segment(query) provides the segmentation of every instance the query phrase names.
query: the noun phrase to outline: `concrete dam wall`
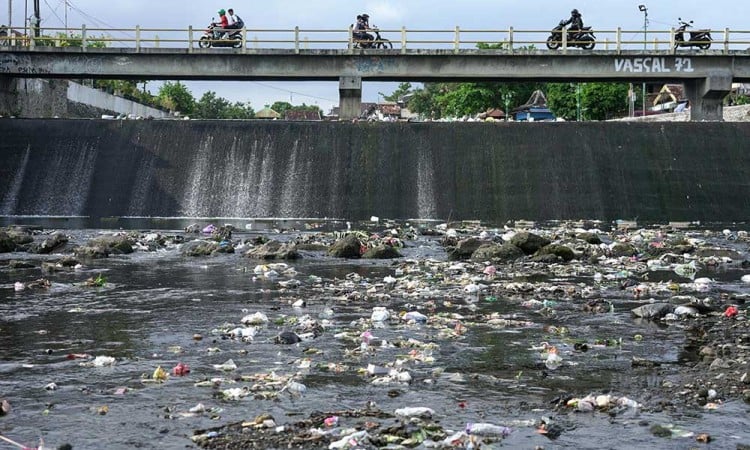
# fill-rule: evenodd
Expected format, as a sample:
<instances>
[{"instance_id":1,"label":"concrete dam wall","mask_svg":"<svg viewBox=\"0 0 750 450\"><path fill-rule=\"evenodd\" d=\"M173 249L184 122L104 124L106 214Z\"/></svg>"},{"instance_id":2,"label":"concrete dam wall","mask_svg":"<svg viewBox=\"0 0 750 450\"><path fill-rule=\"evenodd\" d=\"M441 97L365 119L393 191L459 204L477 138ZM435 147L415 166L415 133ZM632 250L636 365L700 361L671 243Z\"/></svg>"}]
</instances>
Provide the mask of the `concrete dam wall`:
<instances>
[{"instance_id":1,"label":"concrete dam wall","mask_svg":"<svg viewBox=\"0 0 750 450\"><path fill-rule=\"evenodd\" d=\"M477 219L494 223L515 219L621 219L651 221L745 221L750 215L750 123L318 123L273 121L128 121L0 119L0 216L25 215L109 217L322 217L358 220L375 216L398 219Z\"/></svg>"}]
</instances>

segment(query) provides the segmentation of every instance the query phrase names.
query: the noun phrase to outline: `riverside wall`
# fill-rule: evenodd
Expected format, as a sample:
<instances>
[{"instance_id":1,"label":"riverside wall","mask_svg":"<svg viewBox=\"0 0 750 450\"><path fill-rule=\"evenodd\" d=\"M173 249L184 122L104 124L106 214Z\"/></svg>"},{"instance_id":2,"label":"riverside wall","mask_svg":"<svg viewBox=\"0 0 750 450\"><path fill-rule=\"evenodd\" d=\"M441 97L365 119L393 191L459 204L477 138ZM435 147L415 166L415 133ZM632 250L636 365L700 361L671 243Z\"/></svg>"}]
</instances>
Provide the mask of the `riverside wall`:
<instances>
[{"instance_id":1,"label":"riverside wall","mask_svg":"<svg viewBox=\"0 0 750 450\"><path fill-rule=\"evenodd\" d=\"M750 212L750 123L363 123L256 121L141 121L0 119L0 216L27 215L108 217L321 217L357 220L376 216L395 219L480 220L496 223L516 219L540 220L581 219L660 221L746 221Z\"/></svg>"}]
</instances>

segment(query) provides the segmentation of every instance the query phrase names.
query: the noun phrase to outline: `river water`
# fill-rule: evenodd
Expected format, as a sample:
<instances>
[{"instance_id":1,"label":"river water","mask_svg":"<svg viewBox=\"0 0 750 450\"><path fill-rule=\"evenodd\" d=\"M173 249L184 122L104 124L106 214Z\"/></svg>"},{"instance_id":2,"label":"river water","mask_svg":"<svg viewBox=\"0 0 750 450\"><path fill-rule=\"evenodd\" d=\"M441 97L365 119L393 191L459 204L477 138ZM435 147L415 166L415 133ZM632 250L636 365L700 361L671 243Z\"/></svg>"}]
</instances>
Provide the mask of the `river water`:
<instances>
[{"instance_id":1,"label":"river water","mask_svg":"<svg viewBox=\"0 0 750 450\"><path fill-rule=\"evenodd\" d=\"M423 296L388 292L384 277L408 274L408 268L430 263L443 264L448 258L437 237L419 236L402 250L405 258L394 261L339 260L320 252L303 252L303 258L289 263L301 285L283 287L278 280L260 277L254 272L258 262L233 254L204 258L181 257L177 246L84 262L80 269L41 273L38 263L60 259L60 255L0 254L0 396L12 404L12 413L0 418L0 434L32 447L41 437L51 448L69 442L75 449L194 448L193 432L270 413L279 425L306 416L314 411L357 409L371 401L386 412L405 406L430 406L446 429L461 430L471 421L510 425L513 431L502 443L509 448L735 448L740 443L750 443L746 404L729 400L714 410L659 410L651 397L653 388L672 378L696 356L684 350L685 327L634 320L629 311L643 301L613 290L601 289L601 297L614 305L612 313L586 314L559 292L569 289L601 288L590 272L555 275L548 273L504 273L506 280L559 286L547 294L551 307L544 310L520 306L519 298L493 296L491 290L474 297L444 276L419 275L432 286ZM365 330L390 343L414 339L435 344L428 362L406 358L411 384L375 385L357 369L386 365L410 352L408 347L382 347L357 356L358 343L342 339L339 333ZM223 400L215 388L195 386L196 382L222 376L228 379L219 389L245 386L230 379L270 372L282 375L299 374L297 380L308 388L301 397L283 392L274 399ZM417 309L429 316L459 317L465 328L459 337L446 334L453 324L365 323L375 306L385 306L395 312ZM579 413L558 409L552 401L565 396L582 397L591 393L626 397L649 407ZM327 323L325 330L318 338L292 346L275 343L273 338L294 325L289 318L308 316ZM238 325L243 316L262 311L270 320L250 343L224 338L216 330ZM715 291L746 293L740 267L707 274L716 281ZM711 444L697 444L693 436L658 438L648 431L653 424L673 426L688 433L710 433L715 439ZM172 376L164 383L145 382L159 365L169 371L179 362L189 365L192 373L184 377ZM556 371L547 369L537 347L546 341L557 346L564 362ZM532 424L543 418L555 422L564 431L553 441L538 433ZM305 232L277 233L271 231L234 233L235 240L263 236L287 240ZM76 229L64 231L78 245L108 230ZM114 366L88 367L91 358L69 359L73 354L115 357ZM14 283L28 283L43 277L51 281L50 289L15 291ZM632 368L633 356L660 362L660 369ZM31 269L8 269L9 260L28 260L38 266ZM101 287L86 287L83 281L101 274L107 282ZM504 327L479 319L493 313L509 321ZM229 374L213 367L232 359L239 368ZM189 415L188 410L201 402L209 412ZM589 351L574 351L573 341L589 343ZM323 370L330 363L341 363L342 371ZM293 308L292 302L306 300L305 308ZM161 231L164 235L184 235L181 231ZM622 339L610 346L594 344Z\"/></svg>"}]
</instances>

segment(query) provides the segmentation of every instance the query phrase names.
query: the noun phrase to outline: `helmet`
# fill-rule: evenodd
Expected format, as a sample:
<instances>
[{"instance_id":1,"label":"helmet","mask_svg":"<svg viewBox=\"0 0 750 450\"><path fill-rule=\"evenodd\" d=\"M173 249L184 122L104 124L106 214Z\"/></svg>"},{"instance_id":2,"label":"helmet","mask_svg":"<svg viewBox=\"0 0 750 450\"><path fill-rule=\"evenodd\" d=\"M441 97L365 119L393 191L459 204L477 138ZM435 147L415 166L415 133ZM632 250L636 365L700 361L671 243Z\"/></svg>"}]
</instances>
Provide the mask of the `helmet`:
<instances>
[{"instance_id":1,"label":"helmet","mask_svg":"<svg viewBox=\"0 0 750 450\"><path fill-rule=\"evenodd\" d=\"M580 15L579 11L577 9L574 9L571 11L571 15L576 16Z\"/></svg>"},{"instance_id":2,"label":"helmet","mask_svg":"<svg viewBox=\"0 0 750 450\"><path fill-rule=\"evenodd\" d=\"M225 11L224 9L220 9L218 12L219 15L225 15Z\"/></svg>"},{"instance_id":3,"label":"helmet","mask_svg":"<svg viewBox=\"0 0 750 450\"><path fill-rule=\"evenodd\" d=\"M362 14L362 18L366 20L367 19L369 19L369 15L367 14Z\"/></svg>"}]
</instances>

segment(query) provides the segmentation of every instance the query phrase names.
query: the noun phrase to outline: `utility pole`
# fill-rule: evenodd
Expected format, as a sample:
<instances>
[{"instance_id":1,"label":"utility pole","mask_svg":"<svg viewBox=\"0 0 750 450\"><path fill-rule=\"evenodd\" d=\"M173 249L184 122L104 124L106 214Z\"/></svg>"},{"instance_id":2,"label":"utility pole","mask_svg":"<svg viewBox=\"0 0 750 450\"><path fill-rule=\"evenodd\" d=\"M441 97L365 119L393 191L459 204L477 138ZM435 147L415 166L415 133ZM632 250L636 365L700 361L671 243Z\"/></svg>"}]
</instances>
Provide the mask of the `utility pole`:
<instances>
[{"instance_id":1,"label":"utility pole","mask_svg":"<svg viewBox=\"0 0 750 450\"><path fill-rule=\"evenodd\" d=\"M644 37L643 48L645 53L647 49L647 38L648 16L648 8L643 4L638 6L640 11L644 12ZM645 117L646 113L646 84L644 81L642 84L642 116Z\"/></svg>"},{"instance_id":2,"label":"utility pole","mask_svg":"<svg viewBox=\"0 0 750 450\"><path fill-rule=\"evenodd\" d=\"M34 22L32 25L33 33L35 37L40 37L40 21L41 23L40 14L40 4L39 0L34 0Z\"/></svg>"},{"instance_id":3,"label":"utility pole","mask_svg":"<svg viewBox=\"0 0 750 450\"><path fill-rule=\"evenodd\" d=\"M12 0L8 0L8 39L10 40L12 33Z\"/></svg>"}]
</instances>

